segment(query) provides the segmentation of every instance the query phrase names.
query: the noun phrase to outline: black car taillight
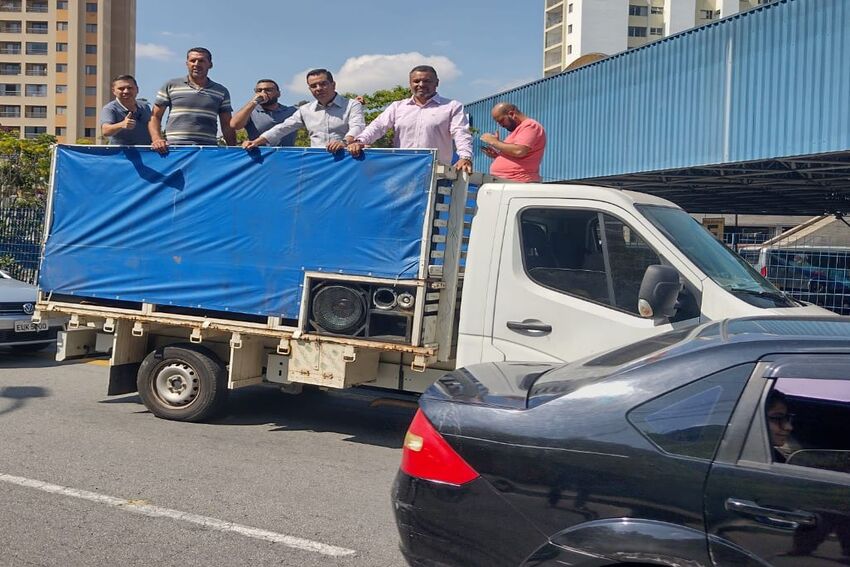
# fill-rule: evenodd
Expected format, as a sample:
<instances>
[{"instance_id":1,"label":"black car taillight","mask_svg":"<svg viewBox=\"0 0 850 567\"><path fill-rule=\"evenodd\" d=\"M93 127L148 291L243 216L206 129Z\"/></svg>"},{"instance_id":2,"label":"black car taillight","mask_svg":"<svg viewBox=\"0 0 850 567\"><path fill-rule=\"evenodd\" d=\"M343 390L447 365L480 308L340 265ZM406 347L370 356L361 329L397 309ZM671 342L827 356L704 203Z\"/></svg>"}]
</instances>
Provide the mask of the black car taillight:
<instances>
[{"instance_id":1,"label":"black car taillight","mask_svg":"<svg viewBox=\"0 0 850 567\"><path fill-rule=\"evenodd\" d=\"M401 470L408 475L421 479L458 486L476 479L479 475L446 441L433 426L421 410L418 410L405 436L401 466Z\"/></svg>"}]
</instances>

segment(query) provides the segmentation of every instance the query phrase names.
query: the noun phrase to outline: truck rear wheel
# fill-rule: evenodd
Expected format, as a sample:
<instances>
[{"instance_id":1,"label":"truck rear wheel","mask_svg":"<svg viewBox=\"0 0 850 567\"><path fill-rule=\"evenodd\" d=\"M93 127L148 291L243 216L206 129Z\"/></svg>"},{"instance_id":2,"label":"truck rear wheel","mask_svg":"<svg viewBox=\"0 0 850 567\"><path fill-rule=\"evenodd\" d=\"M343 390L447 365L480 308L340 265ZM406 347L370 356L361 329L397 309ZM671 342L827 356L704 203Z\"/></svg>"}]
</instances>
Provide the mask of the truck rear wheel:
<instances>
[{"instance_id":1,"label":"truck rear wheel","mask_svg":"<svg viewBox=\"0 0 850 567\"><path fill-rule=\"evenodd\" d=\"M157 417L173 420L195 422L209 418L221 409L227 397L227 375L223 365L209 349L190 344L177 344L159 348L147 355L140 365L137 380L138 392L145 406Z\"/></svg>"}]
</instances>

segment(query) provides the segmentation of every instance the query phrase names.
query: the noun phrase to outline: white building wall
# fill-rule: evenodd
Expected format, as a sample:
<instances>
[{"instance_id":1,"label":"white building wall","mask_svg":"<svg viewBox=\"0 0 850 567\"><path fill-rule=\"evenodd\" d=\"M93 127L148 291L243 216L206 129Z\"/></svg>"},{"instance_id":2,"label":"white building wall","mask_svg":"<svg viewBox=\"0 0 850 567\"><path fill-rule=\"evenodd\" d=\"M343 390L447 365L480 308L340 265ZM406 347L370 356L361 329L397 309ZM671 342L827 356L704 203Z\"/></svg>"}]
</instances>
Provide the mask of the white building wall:
<instances>
[{"instance_id":1,"label":"white building wall","mask_svg":"<svg viewBox=\"0 0 850 567\"><path fill-rule=\"evenodd\" d=\"M720 10L720 17L723 18L730 16L739 12L740 6L740 0L717 0L717 10Z\"/></svg>"},{"instance_id":2,"label":"white building wall","mask_svg":"<svg viewBox=\"0 0 850 567\"><path fill-rule=\"evenodd\" d=\"M696 5L696 0L667 0L665 7L666 16L665 25L665 37L685 30L694 27L695 23Z\"/></svg>"},{"instance_id":3,"label":"white building wall","mask_svg":"<svg viewBox=\"0 0 850 567\"><path fill-rule=\"evenodd\" d=\"M580 56L591 53L600 53L611 55L627 50L628 8L629 0L572 0L574 13L566 14L567 23L573 23L573 34L565 34L565 45L572 45L572 53L566 53L564 60L564 67L568 66Z\"/></svg>"}]
</instances>

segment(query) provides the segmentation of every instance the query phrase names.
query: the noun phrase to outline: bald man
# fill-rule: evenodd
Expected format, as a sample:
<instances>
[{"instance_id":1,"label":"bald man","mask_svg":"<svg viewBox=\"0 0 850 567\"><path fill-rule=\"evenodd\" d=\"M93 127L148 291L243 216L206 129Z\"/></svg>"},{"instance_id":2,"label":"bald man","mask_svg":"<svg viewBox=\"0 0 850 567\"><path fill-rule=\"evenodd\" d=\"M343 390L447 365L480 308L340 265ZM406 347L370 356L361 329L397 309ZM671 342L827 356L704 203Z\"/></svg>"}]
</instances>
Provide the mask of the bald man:
<instances>
[{"instance_id":1,"label":"bald man","mask_svg":"<svg viewBox=\"0 0 850 567\"><path fill-rule=\"evenodd\" d=\"M485 145L482 152L494 159L490 169L491 175L507 180L526 183L541 181L539 170L546 143L546 134L541 124L521 112L516 105L501 101L493 107L491 114L494 120L510 133L504 140L500 140L498 133L484 133L480 139Z\"/></svg>"}]
</instances>

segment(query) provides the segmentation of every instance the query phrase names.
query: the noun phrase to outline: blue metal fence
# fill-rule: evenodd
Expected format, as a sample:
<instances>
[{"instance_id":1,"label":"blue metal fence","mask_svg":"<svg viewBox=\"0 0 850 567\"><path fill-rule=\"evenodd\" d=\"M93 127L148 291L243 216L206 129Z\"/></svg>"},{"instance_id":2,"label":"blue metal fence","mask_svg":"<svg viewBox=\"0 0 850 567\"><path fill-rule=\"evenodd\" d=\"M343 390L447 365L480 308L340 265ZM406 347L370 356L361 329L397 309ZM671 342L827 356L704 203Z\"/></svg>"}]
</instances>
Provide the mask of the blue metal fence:
<instances>
[{"instance_id":1,"label":"blue metal fence","mask_svg":"<svg viewBox=\"0 0 850 567\"><path fill-rule=\"evenodd\" d=\"M0 268L15 278L30 283L35 283L39 264L44 221L44 209L23 207L0 208Z\"/></svg>"}]
</instances>

